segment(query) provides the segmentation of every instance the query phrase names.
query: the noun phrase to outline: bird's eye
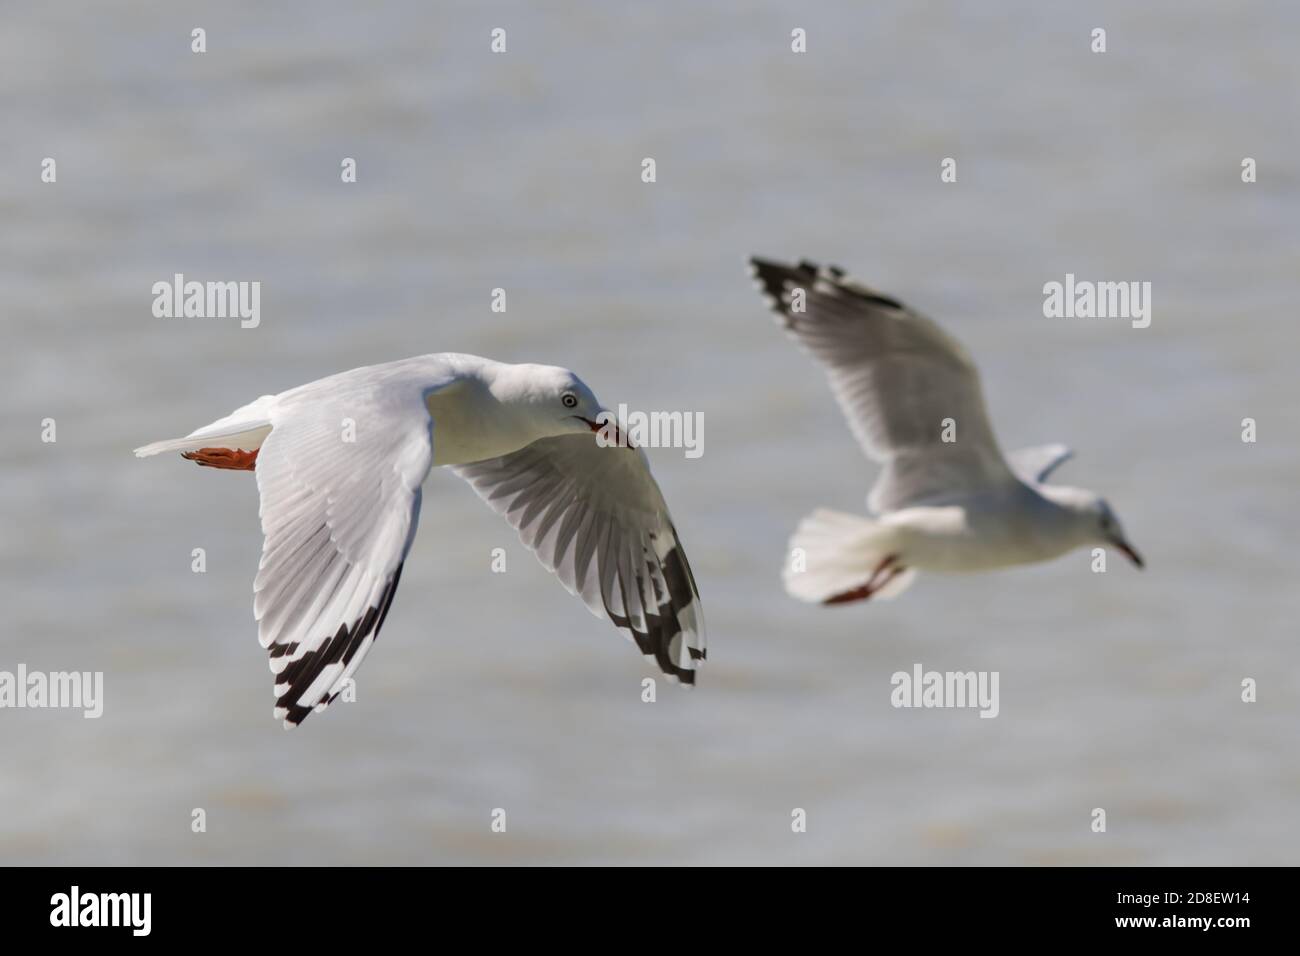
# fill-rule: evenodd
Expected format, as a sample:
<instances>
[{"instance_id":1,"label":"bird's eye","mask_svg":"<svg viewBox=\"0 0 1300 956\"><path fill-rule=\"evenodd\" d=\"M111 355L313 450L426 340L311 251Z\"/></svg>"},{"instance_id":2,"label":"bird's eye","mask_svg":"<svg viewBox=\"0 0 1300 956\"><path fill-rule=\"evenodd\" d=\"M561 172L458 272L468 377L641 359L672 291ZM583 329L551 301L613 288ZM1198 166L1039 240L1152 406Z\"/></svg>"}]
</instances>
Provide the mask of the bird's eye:
<instances>
[{"instance_id":1,"label":"bird's eye","mask_svg":"<svg viewBox=\"0 0 1300 956\"><path fill-rule=\"evenodd\" d=\"M564 407L572 409L578 405L578 400L576 395L571 392L567 392L562 395L561 401Z\"/></svg>"}]
</instances>

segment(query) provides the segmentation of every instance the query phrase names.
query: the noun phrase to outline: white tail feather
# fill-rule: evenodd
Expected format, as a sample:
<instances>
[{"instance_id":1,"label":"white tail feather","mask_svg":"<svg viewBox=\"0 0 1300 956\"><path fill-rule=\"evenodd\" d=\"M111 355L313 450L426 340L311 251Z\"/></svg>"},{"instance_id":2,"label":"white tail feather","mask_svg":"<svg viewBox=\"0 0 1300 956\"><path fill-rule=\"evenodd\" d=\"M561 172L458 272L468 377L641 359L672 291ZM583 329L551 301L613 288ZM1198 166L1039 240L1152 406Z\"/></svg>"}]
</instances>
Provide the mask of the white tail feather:
<instances>
[{"instance_id":1,"label":"white tail feather","mask_svg":"<svg viewBox=\"0 0 1300 956\"><path fill-rule=\"evenodd\" d=\"M783 580L788 594L801 600L818 603L861 587L868 582L874 569L899 548L896 529L866 517L819 508L803 519L790 540L788 560L783 571ZM870 596L885 599L896 596L909 586L915 575L915 570L908 569L897 574Z\"/></svg>"},{"instance_id":2,"label":"white tail feather","mask_svg":"<svg viewBox=\"0 0 1300 956\"><path fill-rule=\"evenodd\" d=\"M252 451L258 449L271 429L269 410L275 396L266 395L223 418L196 430L182 438L155 442L135 449L134 454L138 457L146 457L169 451L193 451L204 447L215 446Z\"/></svg>"}]
</instances>

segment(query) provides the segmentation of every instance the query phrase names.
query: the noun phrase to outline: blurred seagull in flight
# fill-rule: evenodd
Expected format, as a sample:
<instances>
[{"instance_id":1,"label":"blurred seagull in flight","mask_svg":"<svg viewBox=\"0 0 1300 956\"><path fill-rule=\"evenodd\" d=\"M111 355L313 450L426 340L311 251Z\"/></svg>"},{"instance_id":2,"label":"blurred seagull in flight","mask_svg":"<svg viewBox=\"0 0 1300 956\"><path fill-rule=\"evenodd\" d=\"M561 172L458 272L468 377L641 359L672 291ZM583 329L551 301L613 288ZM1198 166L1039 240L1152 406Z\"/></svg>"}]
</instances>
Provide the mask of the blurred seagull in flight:
<instances>
[{"instance_id":1,"label":"blurred seagull in flight","mask_svg":"<svg viewBox=\"0 0 1300 956\"><path fill-rule=\"evenodd\" d=\"M897 595L910 584L918 570L945 572L975 571L1048 560L1085 545L1115 547L1140 568L1144 565L1106 501L1090 491L1045 483L1050 474L1073 453L1063 445L1036 446L1003 457L986 412L977 369L967 350L928 319L891 298L853 280L837 267L822 268L805 260L795 266L753 257L750 262L758 287L792 336L823 368L851 430L867 455L884 466L866 501L870 517L819 508L803 519L793 536L783 578L788 593L804 601L833 604ZM949 418L956 434L944 434Z\"/></svg>"},{"instance_id":2,"label":"blurred seagull in flight","mask_svg":"<svg viewBox=\"0 0 1300 956\"><path fill-rule=\"evenodd\" d=\"M471 355L442 353L355 369L254 401L180 439L157 442L135 450L140 458L174 450L203 466L256 472L264 546L254 586L254 615L275 676L276 716L290 728L337 698L375 641L390 607L417 526L423 481L433 467L449 466L518 531L522 543L596 614L624 630L670 679L690 685L707 654L699 593L664 500L642 449L597 440L609 417L587 385L565 368L528 364L506 364Z\"/></svg>"}]
</instances>

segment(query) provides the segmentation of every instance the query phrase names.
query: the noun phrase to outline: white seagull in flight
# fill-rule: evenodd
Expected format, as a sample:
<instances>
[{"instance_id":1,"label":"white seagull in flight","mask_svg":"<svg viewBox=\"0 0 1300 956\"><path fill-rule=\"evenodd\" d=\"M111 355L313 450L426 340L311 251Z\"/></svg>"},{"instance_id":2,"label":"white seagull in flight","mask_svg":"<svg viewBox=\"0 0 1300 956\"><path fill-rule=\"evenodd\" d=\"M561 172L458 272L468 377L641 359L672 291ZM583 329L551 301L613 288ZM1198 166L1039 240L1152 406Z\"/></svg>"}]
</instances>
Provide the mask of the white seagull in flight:
<instances>
[{"instance_id":1,"label":"white seagull in flight","mask_svg":"<svg viewBox=\"0 0 1300 956\"><path fill-rule=\"evenodd\" d=\"M264 545L254 588L254 612L275 680L275 716L291 728L335 699L370 649L388 613L418 523L422 483L432 467L448 465L517 530L523 544L596 614L623 628L670 679L691 685L706 655L702 610L693 575L643 450L612 446L604 410L589 388L571 371L553 366L501 363L472 355L441 353L355 369L255 401L181 439L152 443L134 451L140 458L174 450L203 466L256 471Z\"/></svg>"},{"instance_id":2,"label":"white seagull in flight","mask_svg":"<svg viewBox=\"0 0 1300 956\"><path fill-rule=\"evenodd\" d=\"M786 328L827 373L833 392L860 446L884 467L866 501L871 517L820 509L805 517L790 541L791 554L782 575L789 594L812 603L837 604L901 593L920 569L941 572L974 571L1047 560L1086 545L1114 546L1141 568L1143 563L1105 499L1082 489L1044 484L1050 473L1073 453L1062 444L1028 448L1003 458L986 413L977 368L966 350L931 321L893 299L848 278L841 269L802 262L794 266L752 257L752 275Z\"/></svg>"}]
</instances>

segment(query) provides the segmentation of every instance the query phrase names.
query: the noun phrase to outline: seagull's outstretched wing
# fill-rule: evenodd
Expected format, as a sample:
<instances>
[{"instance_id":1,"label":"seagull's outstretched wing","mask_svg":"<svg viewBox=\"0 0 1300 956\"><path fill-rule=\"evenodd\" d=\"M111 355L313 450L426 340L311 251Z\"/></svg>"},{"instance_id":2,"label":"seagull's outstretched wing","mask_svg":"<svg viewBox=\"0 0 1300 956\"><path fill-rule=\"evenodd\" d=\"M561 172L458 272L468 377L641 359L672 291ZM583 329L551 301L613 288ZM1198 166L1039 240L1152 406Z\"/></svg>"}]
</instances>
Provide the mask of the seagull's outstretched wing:
<instances>
[{"instance_id":1,"label":"seagull's outstretched wing","mask_svg":"<svg viewBox=\"0 0 1300 956\"><path fill-rule=\"evenodd\" d=\"M432 463L431 419L424 399L429 390L406 378L384 381L360 372L284 392L270 407L271 431L260 447L256 467L264 545L254 589L260 643L269 650L271 671L275 674L276 716L292 727L337 697L377 637L392 601L417 523L421 499L420 486Z\"/></svg>"},{"instance_id":2,"label":"seagull's outstretched wing","mask_svg":"<svg viewBox=\"0 0 1300 956\"><path fill-rule=\"evenodd\" d=\"M597 615L628 631L644 655L652 657L667 676L693 685L696 671L707 655L699 593L665 503L641 449L599 446L594 435L570 435L543 439L505 456L454 468L486 502L518 531L523 544Z\"/></svg>"},{"instance_id":3,"label":"seagull's outstretched wing","mask_svg":"<svg viewBox=\"0 0 1300 956\"><path fill-rule=\"evenodd\" d=\"M931 321L891 298L849 279L840 269L801 262L797 267L752 257L752 272L776 313L805 350L824 366L834 393L856 438L869 456L885 465L868 499L868 507L878 513L984 490L1015 479L996 443L983 401L977 368L966 350ZM946 419L952 419L955 440L944 441Z\"/></svg>"},{"instance_id":4,"label":"seagull's outstretched wing","mask_svg":"<svg viewBox=\"0 0 1300 956\"><path fill-rule=\"evenodd\" d=\"M1009 454L1008 461L1014 472L1027 484L1040 484L1046 481L1053 471L1074 455L1073 450L1062 444L1051 444L1020 449Z\"/></svg>"}]
</instances>

